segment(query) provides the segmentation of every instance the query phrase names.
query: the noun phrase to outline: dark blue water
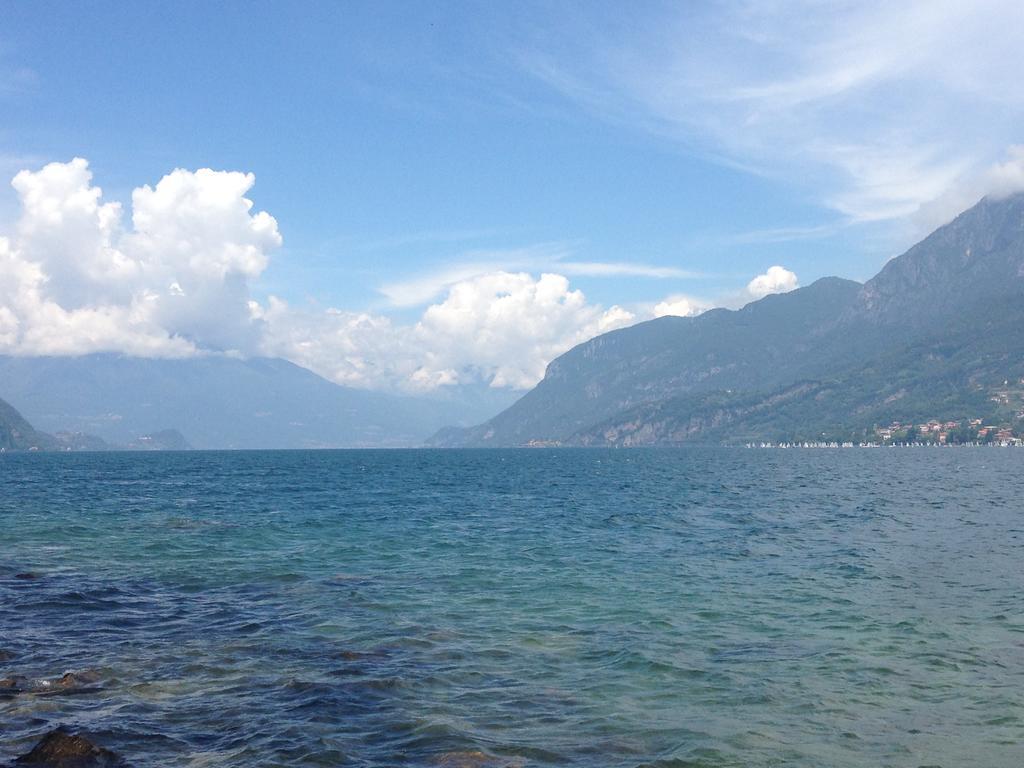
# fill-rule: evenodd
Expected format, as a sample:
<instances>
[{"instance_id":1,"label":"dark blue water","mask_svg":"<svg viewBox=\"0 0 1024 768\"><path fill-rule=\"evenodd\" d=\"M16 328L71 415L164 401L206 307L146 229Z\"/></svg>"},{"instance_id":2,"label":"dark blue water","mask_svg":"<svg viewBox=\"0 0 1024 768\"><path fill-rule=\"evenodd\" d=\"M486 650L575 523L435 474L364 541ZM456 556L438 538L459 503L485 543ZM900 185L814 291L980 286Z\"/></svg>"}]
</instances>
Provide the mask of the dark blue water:
<instances>
[{"instance_id":1,"label":"dark blue water","mask_svg":"<svg viewBox=\"0 0 1024 768\"><path fill-rule=\"evenodd\" d=\"M1024 762L1024 450L923 448L870 450L458 451L0 455L0 677L20 675L22 691L0 694L0 764L24 751L57 723L85 731L138 766L1013 766ZM84 681L64 689L54 680L70 670Z\"/></svg>"}]
</instances>

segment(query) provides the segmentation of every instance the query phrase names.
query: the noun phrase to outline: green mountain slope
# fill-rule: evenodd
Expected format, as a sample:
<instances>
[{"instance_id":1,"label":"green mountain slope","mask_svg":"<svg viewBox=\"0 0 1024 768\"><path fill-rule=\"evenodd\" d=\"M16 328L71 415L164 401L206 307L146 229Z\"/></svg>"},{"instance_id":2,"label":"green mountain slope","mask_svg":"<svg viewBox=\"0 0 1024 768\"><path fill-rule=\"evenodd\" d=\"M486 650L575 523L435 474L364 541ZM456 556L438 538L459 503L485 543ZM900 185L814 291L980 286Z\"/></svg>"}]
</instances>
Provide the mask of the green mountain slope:
<instances>
[{"instance_id":1,"label":"green mountain slope","mask_svg":"<svg viewBox=\"0 0 1024 768\"><path fill-rule=\"evenodd\" d=\"M543 380L513 406L479 427L453 434L456 441L474 445L523 444L530 441L564 441L585 428L630 409L684 395L730 390L765 390L787 382L792 360L806 359L808 374L815 361L807 355L811 348L834 325L843 309L853 305L861 286L851 281L829 278L787 295L767 297L738 311L713 310L694 318L666 317L599 336L567 352L550 364Z\"/></svg>"},{"instance_id":2,"label":"green mountain slope","mask_svg":"<svg viewBox=\"0 0 1024 768\"><path fill-rule=\"evenodd\" d=\"M855 437L876 424L898 419L997 417L993 393L1005 380L1020 381L1024 369L1024 194L1000 200L985 200L892 261L865 285L830 277L791 293L767 297L738 311L716 310L694 318L663 318L589 340L553 361L539 386L492 420L470 430L447 430L434 437L436 445L657 445L700 441L783 440Z\"/></svg>"},{"instance_id":3,"label":"green mountain slope","mask_svg":"<svg viewBox=\"0 0 1024 768\"><path fill-rule=\"evenodd\" d=\"M629 410L574 434L566 444L636 446L708 441L734 443L762 441L864 440L871 436L872 426L896 421L918 423L934 418L958 421L973 418L999 422L1011 421L1017 412L993 400L993 394L1008 381L1019 382L1024 376L1024 339L1019 318L1004 312L1009 306L982 306L972 322L950 327L945 334L897 346L885 354L827 378L802 380L767 393L711 393L699 396L679 396ZM976 332L984 326L986 333L979 338Z\"/></svg>"},{"instance_id":4,"label":"green mountain slope","mask_svg":"<svg viewBox=\"0 0 1024 768\"><path fill-rule=\"evenodd\" d=\"M54 448L56 444L55 440L48 435L36 431L21 415L18 411L5 401L0 400L0 449L7 450L25 450L40 449L44 450Z\"/></svg>"}]
</instances>

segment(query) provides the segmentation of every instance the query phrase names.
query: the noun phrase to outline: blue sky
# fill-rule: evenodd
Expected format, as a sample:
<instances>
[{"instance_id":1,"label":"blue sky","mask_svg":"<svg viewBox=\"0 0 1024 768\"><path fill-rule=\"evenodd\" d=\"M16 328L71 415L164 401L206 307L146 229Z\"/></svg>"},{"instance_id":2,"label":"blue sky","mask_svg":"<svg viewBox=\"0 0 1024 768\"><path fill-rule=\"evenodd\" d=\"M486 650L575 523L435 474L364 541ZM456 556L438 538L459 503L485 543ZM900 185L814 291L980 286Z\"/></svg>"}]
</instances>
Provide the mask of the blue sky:
<instances>
[{"instance_id":1,"label":"blue sky","mask_svg":"<svg viewBox=\"0 0 1024 768\"><path fill-rule=\"evenodd\" d=\"M635 320L652 316L652 306L681 295L699 306L743 303L750 279L779 264L805 284L830 273L866 280L889 258L984 193L1016 183L1022 95L1018 77L1021 11L1013 3L993 2L967 9L940 2L903 4L897 12L883 4L613 3L98 3L0 2L0 171L5 177L84 157L103 201L119 201L128 226L133 190L178 169L252 172L256 183L243 195L275 218L281 243L266 241L266 263L243 270L245 293L263 324L272 296L291 307L286 341L265 342L259 352L283 354L343 383L401 387L412 371L429 370L434 382L475 377L494 384L496 362L438 352L435 362L406 361L384 379L361 378L348 369L406 352L368 351L339 329L314 318L325 311L410 329L459 282L497 274L561 274L594 311L620 307ZM541 360L601 326L593 313L530 351L509 346L502 354L531 357L514 380L526 387ZM25 203L11 187L0 193L0 231L23 260L44 246L18 240ZM199 347L217 348L191 324L162 329ZM67 312L109 306L102 290ZM317 355L295 350L296 338L316 336ZM493 315L493 302L473 297L476 309ZM140 264L151 258L112 242ZM515 290L497 286L491 298L502 299ZM22 339L8 351L33 353Z\"/></svg>"}]
</instances>

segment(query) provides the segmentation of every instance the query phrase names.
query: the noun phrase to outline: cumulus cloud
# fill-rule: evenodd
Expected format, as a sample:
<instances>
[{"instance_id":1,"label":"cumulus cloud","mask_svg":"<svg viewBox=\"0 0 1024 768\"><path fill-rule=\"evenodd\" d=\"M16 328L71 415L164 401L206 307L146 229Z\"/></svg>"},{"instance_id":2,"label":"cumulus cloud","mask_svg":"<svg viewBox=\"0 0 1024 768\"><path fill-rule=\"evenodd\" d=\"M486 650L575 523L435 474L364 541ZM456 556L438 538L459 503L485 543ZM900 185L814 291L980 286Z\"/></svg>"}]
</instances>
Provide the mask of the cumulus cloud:
<instances>
[{"instance_id":1,"label":"cumulus cloud","mask_svg":"<svg viewBox=\"0 0 1024 768\"><path fill-rule=\"evenodd\" d=\"M525 388L537 382L550 359L590 336L633 322L635 315L619 307L603 308L590 302L560 274L503 271L488 264L391 287L394 304L421 302L442 294L414 323L402 325L381 314L333 309L294 308L276 297L261 304L253 299L250 288L268 266L270 253L282 243L275 219L266 212L256 212L246 195L255 183L251 173L176 170L132 193L130 224L120 203L105 201L84 159L78 159L16 174L13 183L22 211L12 237L0 239L0 353L22 355L72 355L111 350L139 356L185 356L216 353L266 354L286 357L339 383L372 388L426 390L451 384L484 381L496 387ZM514 260L561 258L547 247L512 253Z\"/></svg>"},{"instance_id":2,"label":"cumulus cloud","mask_svg":"<svg viewBox=\"0 0 1024 768\"><path fill-rule=\"evenodd\" d=\"M737 307L772 293L781 293L798 287L797 275L781 266L774 266L752 279L744 291L713 300L680 294L671 295L651 306L605 308L591 303L560 274L498 271L474 276L451 284L442 300L427 307L415 324L396 324L384 315L330 309L325 311L295 308L273 297L265 307L253 304L253 313L264 321L263 354L288 358L335 381L353 386L409 390L431 390L441 386L484 381L495 387L529 388L542 378L547 363L575 345L599 334L644 320L669 315L690 317L717 306Z\"/></svg>"},{"instance_id":3,"label":"cumulus cloud","mask_svg":"<svg viewBox=\"0 0 1024 768\"><path fill-rule=\"evenodd\" d=\"M410 307L421 306L442 296L458 283L505 270L518 270L535 272L548 264L556 263L569 254L567 247L560 243L543 243L527 247L508 249L474 250L462 254L451 264L404 279L387 282L380 287L379 291L392 307Z\"/></svg>"},{"instance_id":4,"label":"cumulus cloud","mask_svg":"<svg viewBox=\"0 0 1024 768\"><path fill-rule=\"evenodd\" d=\"M292 307L282 299L271 297L266 306L252 303L252 314L263 322L262 354L286 358L340 384L370 388L402 388L416 370L415 361L418 354L409 335L383 315L330 308L326 309Z\"/></svg>"},{"instance_id":5,"label":"cumulus cloud","mask_svg":"<svg viewBox=\"0 0 1024 768\"><path fill-rule=\"evenodd\" d=\"M443 301L428 306L416 324L396 325L384 316L333 309L326 311L295 310L276 298L258 311L266 322L263 351L267 354L285 357L339 382L357 386L428 390L451 384L484 381L495 387L528 388L540 379L548 362L570 347L593 336L635 322L634 314L615 305L607 310L588 302L581 291L572 289L566 277L553 274L532 275L499 271L457 282L449 290Z\"/></svg>"},{"instance_id":6,"label":"cumulus cloud","mask_svg":"<svg viewBox=\"0 0 1024 768\"><path fill-rule=\"evenodd\" d=\"M608 277L623 276L656 279L684 279L705 277L701 273L670 266L651 265L633 262L596 262L571 260L569 247L560 243L547 243L524 248L482 251L475 251L462 255L455 265L447 265L443 268L407 279L385 283L378 289L392 307L419 306L439 297L459 282L503 271L550 272L572 277Z\"/></svg>"},{"instance_id":7,"label":"cumulus cloud","mask_svg":"<svg viewBox=\"0 0 1024 768\"><path fill-rule=\"evenodd\" d=\"M775 265L750 280L743 290L722 295L714 299L708 299L682 294L674 294L653 305L649 310L642 312L642 316L657 317L668 316L693 317L716 307L736 309L771 294L788 292L799 287L799 280L795 273L779 265Z\"/></svg>"},{"instance_id":8,"label":"cumulus cloud","mask_svg":"<svg viewBox=\"0 0 1024 768\"><path fill-rule=\"evenodd\" d=\"M101 203L102 190L91 185L91 174L85 159L77 158L68 163L51 163L37 172L21 171L13 178L12 185L17 193L23 211L17 227L16 251L19 259L37 266L45 276L47 297L67 309L77 309L91 302L102 304L113 302L121 303L131 296L132 284L137 282L142 266L118 250L116 243L120 236L122 210L118 203Z\"/></svg>"},{"instance_id":9,"label":"cumulus cloud","mask_svg":"<svg viewBox=\"0 0 1024 768\"><path fill-rule=\"evenodd\" d=\"M712 303L689 296L677 294L668 297L654 305L652 312L653 317L671 316L688 317L697 315L712 307Z\"/></svg>"},{"instance_id":10,"label":"cumulus cloud","mask_svg":"<svg viewBox=\"0 0 1024 768\"><path fill-rule=\"evenodd\" d=\"M11 354L81 354L103 350L150 356L185 356L204 350L252 352L258 337L248 309L250 283L267 265L267 254L282 242L274 219L265 213L251 213L252 203L244 196L254 183L253 175L230 172L175 170L153 187L141 187L133 193L132 227L125 228L122 207L118 202L104 202L84 159L77 158L67 163L52 163L37 171L21 171L12 182L22 208L13 239L3 239L0 253L0 352Z\"/></svg>"},{"instance_id":11,"label":"cumulus cloud","mask_svg":"<svg viewBox=\"0 0 1024 768\"><path fill-rule=\"evenodd\" d=\"M547 362L571 346L598 334L631 323L634 315L616 306L606 311L588 303L580 290L572 290L565 276L544 273L536 280L530 274L500 272L457 284L442 303L429 307L416 327L417 337L426 343L431 339L445 339L443 346L430 351L424 364L428 372L458 370L459 364L467 359L484 372L494 386L527 387L540 380Z\"/></svg>"},{"instance_id":12,"label":"cumulus cloud","mask_svg":"<svg viewBox=\"0 0 1024 768\"><path fill-rule=\"evenodd\" d=\"M272 215L255 211L247 195L255 180L249 173L174 170L152 186L141 186L132 193L130 219L119 202L105 201L82 158L17 174L13 182L22 211L11 237L0 237L0 355L76 355L109 350L142 357L182 357L205 354L259 354L286 358L344 385L387 390L428 391L444 386L483 382L495 387L526 389L541 379L548 362L571 347L598 334L664 314L695 315L716 303L676 293L652 307L605 307L592 302L563 275L553 271L500 269L482 262L444 274L393 286L395 304L415 296L427 305L416 319L401 323L382 313L293 305L275 296L258 302L250 293L282 239ZM521 259L551 259L574 274L661 276L690 275L682 270L640 265L567 261L547 246L506 252ZM777 265L750 282L747 299L796 287L796 275Z\"/></svg>"},{"instance_id":13,"label":"cumulus cloud","mask_svg":"<svg viewBox=\"0 0 1024 768\"><path fill-rule=\"evenodd\" d=\"M766 272L755 277L749 282L746 288L747 294L755 300L771 294L782 293L793 290L800 285L796 274L779 265L775 265L768 268Z\"/></svg>"}]
</instances>

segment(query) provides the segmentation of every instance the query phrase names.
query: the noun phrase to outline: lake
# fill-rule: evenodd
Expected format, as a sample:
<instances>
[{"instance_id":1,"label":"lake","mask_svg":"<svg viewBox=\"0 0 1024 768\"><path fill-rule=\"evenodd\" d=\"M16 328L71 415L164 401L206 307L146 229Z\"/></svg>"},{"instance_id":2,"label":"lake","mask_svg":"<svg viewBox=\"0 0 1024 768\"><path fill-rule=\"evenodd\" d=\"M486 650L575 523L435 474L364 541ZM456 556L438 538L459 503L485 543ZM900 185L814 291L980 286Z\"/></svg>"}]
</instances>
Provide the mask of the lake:
<instances>
[{"instance_id":1,"label":"lake","mask_svg":"<svg viewBox=\"0 0 1024 768\"><path fill-rule=\"evenodd\" d=\"M86 732L136 766L865 766L1021 766L1024 753L1024 449L977 448L695 450L344 451L42 454L0 455L0 677L21 678L20 691L0 692L0 765L27 750L57 724ZM66 689L56 681L67 671L78 675Z\"/></svg>"}]
</instances>

